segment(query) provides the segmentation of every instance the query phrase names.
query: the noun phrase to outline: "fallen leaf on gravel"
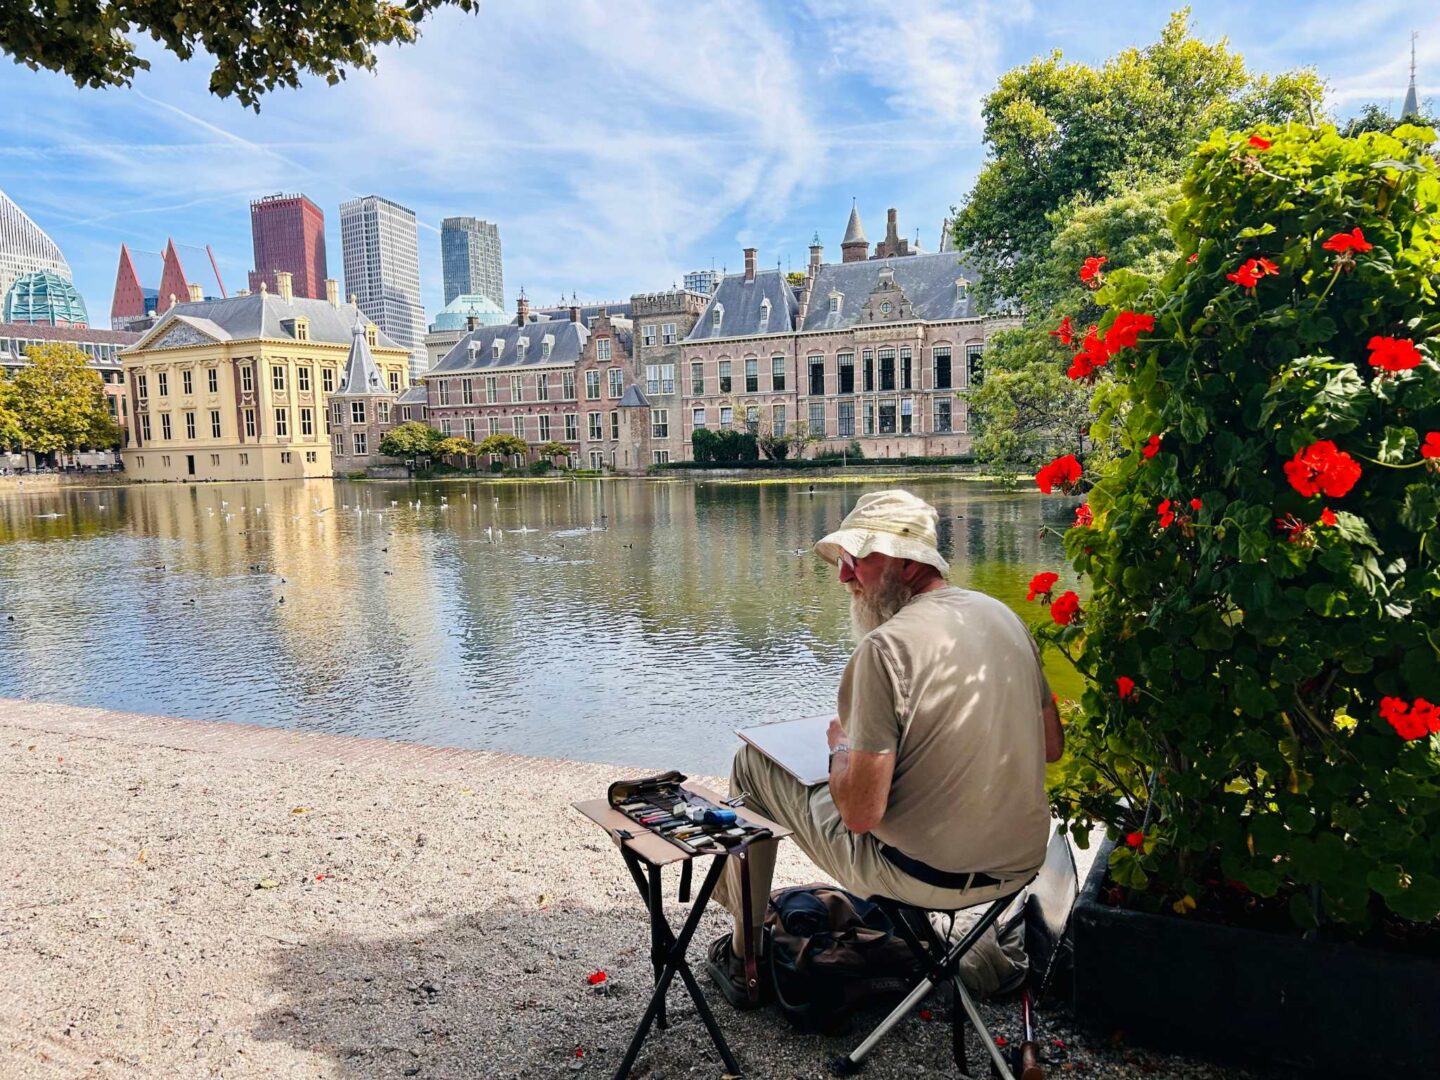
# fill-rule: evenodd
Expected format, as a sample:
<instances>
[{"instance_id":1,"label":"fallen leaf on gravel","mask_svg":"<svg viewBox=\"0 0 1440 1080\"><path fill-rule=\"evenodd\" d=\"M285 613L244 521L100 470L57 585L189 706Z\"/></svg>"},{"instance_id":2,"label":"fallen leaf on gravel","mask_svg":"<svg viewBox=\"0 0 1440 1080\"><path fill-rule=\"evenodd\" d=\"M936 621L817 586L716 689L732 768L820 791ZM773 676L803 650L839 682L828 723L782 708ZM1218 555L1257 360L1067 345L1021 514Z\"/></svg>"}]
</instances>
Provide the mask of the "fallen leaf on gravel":
<instances>
[{"instance_id":1,"label":"fallen leaf on gravel","mask_svg":"<svg viewBox=\"0 0 1440 1080\"><path fill-rule=\"evenodd\" d=\"M279 887L279 882L274 879L263 879L254 887L257 889L273 889Z\"/></svg>"},{"instance_id":2,"label":"fallen leaf on gravel","mask_svg":"<svg viewBox=\"0 0 1440 1080\"><path fill-rule=\"evenodd\" d=\"M326 877L325 873L322 872L315 875L315 881L324 881Z\"/></svg>"},{"instance_id":3,"label":"fallen leaf on gravel","mask_svg":"<svg viewBox=\"0 0 1440 1080\"><path fill-rule=\"evenodd\" d=\"M463 788L458 792L462 796L474 796L475 794L474 790L469 788Z\"/></svg>"},{"instance_id":4,"label":"fallen leaf on gravel","mask_svg":"<svg viewBox=\"0 0 1440 1080\"><path fill-rule=\"evenodd\" d=\"M146 862L148 852L147 849L141 849L136 859L137 863L142 863Z\"/></svg>"},{"instance_id":5,"label":"fallen leaf on gravel","mask_svg":"<svg viewBox=\"0 0 1440 1080\"><path fill-rule=\"evenodd\" d=\"M604 970L598 970L586 977L589 985L593 986L597 986L605 982L608 977Z\"/></svg>"},{"instance_id":6,"label":"fallen leaf on gravel","mask_svg":"<svg viewBox=\"0 0 1440 1080\"><path fill-rule=\"evenodd\" d=\"M309 808L304 806L297 806L291 809L291 814L303 814L309 812Z\"/></svg>"}]
</instances>

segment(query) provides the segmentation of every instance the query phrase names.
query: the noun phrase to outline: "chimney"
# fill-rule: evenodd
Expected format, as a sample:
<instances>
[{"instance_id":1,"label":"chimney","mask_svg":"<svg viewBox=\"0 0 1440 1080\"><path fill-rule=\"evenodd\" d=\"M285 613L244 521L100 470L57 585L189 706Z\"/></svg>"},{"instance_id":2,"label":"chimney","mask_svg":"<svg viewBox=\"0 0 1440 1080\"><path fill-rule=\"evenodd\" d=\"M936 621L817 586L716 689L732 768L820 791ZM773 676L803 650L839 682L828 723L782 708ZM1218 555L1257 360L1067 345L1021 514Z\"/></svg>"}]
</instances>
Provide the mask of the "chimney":
<instances>
[{"instance_id":1,"label":"chimney","mask_svg":"<svg viewBox=\"0 0 1440 1080\"><path fill-rule=\"evenodd\" d=\"M204 298L202 286L197 283L188 284L188 297L190 302L195 303L202 302Z\"/></svg>"},{"instance_id":2,"label":"chimney","mask_svg":"<svg viewBox=\"0 0 1440 1080\"><path fill-rule=\"evenodd\" d=\"M568 308L569 320L573 323L578 323L580 320L580 306L572 305Z\"/></svg>"},{"instance_id":3,"label":"chimney","mask_svg":"<svg viewBox=\"0 0 1440 1080\"><path fill-rule=\"evenodd\" d=\"M326 279L325 283L326 289L326 297L330 305L338 308L339 302L338 281L335 279Z\"/></svg>"},{"instance_id":4,"label":"chimney","mask_svg":"<svg viewBox=\"0 0 1440 1080\"><path fill-rule=\"evenodd\" d=\"M517 315L516 324L523 326L528 322L530 310L530 303L522 292L517 301Z\"/></svg>"},{"instance_id":5,"label":"chimney","mask_svg":"<svg viewBox=\"0 0 1440 1080\"><path fill-rule=\"evenodd\" d=\"M817 231L809 248L809 255L808 272L812 277L817 272L822 262L823 248Z\"/></svg>"},{"instance_id":6,"label":"chimney","mask_svg":"<svg viewBox=\"0 0 1440 1080\"><path fill-rule=\"evenodd\" d=\"M292 276L291 272L285 271L276 271L275 275L277 291L282 301L289 303L293 299L292 285Z\"/></svg>"},{"instance_id":7,"label":"chimney","mask_svg":"<svg viewBox=\"0 0 1440 1080\"><path fill-rule=\"evenodd\" d=\"M748 282L754 281L756 276L756 271L757 249L752 247L744 248L745 271L744 280Z\"/></svg>"},{"instance_id":8,"label":"chimney","mask_svg":"<svg viewBox=\"0 0 1440 1080\"><path fill-rule=\"evenodd\" d=\"M470 314L466 319L466 326L467 332L473 332L478 327L478 317Z\"/></svg>"}]
</instances>

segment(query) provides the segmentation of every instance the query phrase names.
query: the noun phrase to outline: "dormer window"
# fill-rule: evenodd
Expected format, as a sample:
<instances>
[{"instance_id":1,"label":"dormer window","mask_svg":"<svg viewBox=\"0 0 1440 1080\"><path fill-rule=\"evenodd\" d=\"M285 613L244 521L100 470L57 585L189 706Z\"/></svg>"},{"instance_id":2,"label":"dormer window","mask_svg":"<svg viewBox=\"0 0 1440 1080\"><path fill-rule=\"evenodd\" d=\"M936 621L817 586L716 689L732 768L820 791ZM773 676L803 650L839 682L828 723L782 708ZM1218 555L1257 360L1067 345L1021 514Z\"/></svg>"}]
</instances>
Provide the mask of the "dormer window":
<instances>
[{"instance_id":1,"label":"dormer window","mask_svg":"<svg viewBox=\"0 0 1440 1080\"><path fill-rule=\"evenodd\" d=\"M517 360L522 363L525 359L529 341L527 337L522 336L517 339Z\"/></svg>"},{"instance_id":2,"label":"dormer window","mask_svg":"<svg viewBox=\"0 0 1440 1080\"><path fill-rule=\"evenodd\" d=\"M365 334L367 343L371 348L376 347L378 343L377 338L377 329L373 323L366 326Z\"/></svg>"},{"instance_id":3,"label":"dormer window","mask_svg":"<svg viewBox=\"0 0 1440 1080\"><path fill-rule=\"evenodd\" d=\"M967 300L970 283L967 279L962 276L955 281L956 293L956 301L962 303Z\"/></svg>"},{"instance_id":4,"label":"dormer window","mask_svg":"<svg viewBox=\"0 0 1440 1080\"><path fill-rule=\"evenodd\" d=\"M828 295L829 307L829 314L839 314L841 310L843 295L837 291L833 291Z\"/></svg>"},{"instance_id":5,"label":"dormer window","mask_svg":"<svg viewBox=\"0 0 1440 1080\"><path fill-rule=\"evenodd\" d=\"M492 358L497 360L501 357L503 350L503 341L497 337L492 343Z\"/></svg>"},{"instance_id":6,"label":"dormer window","mask_svg":"<svg viewBox=\"0 0 1440 1080\"><path fill-rule=\"evenodd\" d=\"M309 335L309 326L308 319L302 317L294 319L294 336L296 341L305 342L310 340Z\"/></svg>"},{"instance_id":7,"label":"dormer window","mask_svg":"<svg viewBox=\"0 0 1440 1080\"><path fill-rule=\"evenodd\" d=\"M553 335L546 334L542 339L541 346L541 359L545 360L550 358L554 340Z\"/></svg>"},{"instance_id":8,"label":"dormer window","mask_svg":"<svg viewBox=\"0 0 1440 1080\"><path fill-rule=\"evenodd\" d=\"M769 298L764 298L761 303L759 321L759 327L762 332L767 328L770 316L771 308L771 304Z\"/></svg>"},{"instance_id":9,"label":"dormer window","mask_svg":"<svg viewBox=\"0 0 1440 1080\"><path fill-rule=\"evenodd\" d=\"M887 315L891 313L892 309L892 305L888 300L881 302L880 309L882 313Z\"/></svg>"},{"instance_id":10,"label":"dormer window","mask_svg":"<svg viewBox=\"0 0 1440 1080\"><path fill-rule=\"evenodd\" d=\"M718 331L721 327L723 316L723 305L716 303L712 309L711 321L712 329Z\"/></svg>"}]
</instances>

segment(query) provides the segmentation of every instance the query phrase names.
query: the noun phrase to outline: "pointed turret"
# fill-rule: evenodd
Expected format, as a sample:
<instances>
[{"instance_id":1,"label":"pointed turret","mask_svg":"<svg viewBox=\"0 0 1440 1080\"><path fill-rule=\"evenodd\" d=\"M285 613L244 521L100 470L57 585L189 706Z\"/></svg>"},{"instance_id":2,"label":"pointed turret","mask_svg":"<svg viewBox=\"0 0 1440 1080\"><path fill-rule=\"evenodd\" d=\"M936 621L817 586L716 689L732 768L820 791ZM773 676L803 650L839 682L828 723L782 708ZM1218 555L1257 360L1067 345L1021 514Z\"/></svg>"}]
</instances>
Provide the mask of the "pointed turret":
<instances>
[{"instance_id":1,"label":"pointed turret","mask_svg":"<svg viewBox=\"0 0 1440 1080\"><path fill-rule=\"evenodd\" d=\"M111 326L115 329L125 329L132 320L143 318L146 314L144 293L137 269L126 245L122 243L111 309Z\"/></svg>"},{"instance_id":2,"label":"pointed turret","mask_svg":"<svg viewBox=\"0 0 1440 1080\"><path fill-rule=\"evenodd\" d=\"M1401 119L1419 115L1419 109L1416 85L1415 43L1418 35L1415 31L1411 33L1411 49L1410 78L1401 113Z\"/></svg>"},{"instance_id":3,"label":"pointed turret","mask_svg":"<svg viewBox=\"0 0 1440 1080\"><path fill-rule=\"evenodd\" d=\"M858 204L852 199L852 209L841 245L843 262L865 261L869 254L869 243L865 235L858 211Z\"/></svg>"},{"instance_id":4,"label":"pointed turret","mask_svg":"<svg viewBox=\"0 0 1440 1080\"><path fill-rule=\"evenodd\" d=\"M172 239L168 239L163 258L163 266L159 290L159 300L156 313L161 314L173 304L175 297L188 297L189 289L177 249Z\"/></svg>"},{"instance_id":5,"label":"pointed turret","mask_svg":"<svg viewBox=\"0 0 1440 1080\"><path fill-rule=\"evenodd\" d=\"M338 396L375 395L390 395L370 350L366 326L358 311L352 331L352 343L347 359L341 384L337 392Z\"/></svg>"}]
</instances>

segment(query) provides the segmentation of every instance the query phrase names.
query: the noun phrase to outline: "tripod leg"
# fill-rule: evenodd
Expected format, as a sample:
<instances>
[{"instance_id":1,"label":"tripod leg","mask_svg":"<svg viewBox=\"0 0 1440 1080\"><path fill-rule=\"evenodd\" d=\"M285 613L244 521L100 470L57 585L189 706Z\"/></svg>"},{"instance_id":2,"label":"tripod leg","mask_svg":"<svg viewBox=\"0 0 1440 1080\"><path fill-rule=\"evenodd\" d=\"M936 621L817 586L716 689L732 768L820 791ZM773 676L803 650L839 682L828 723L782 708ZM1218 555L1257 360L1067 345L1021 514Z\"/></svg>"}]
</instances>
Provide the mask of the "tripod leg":
<instances>
[{"instance_id":1,"label":"tripod leg","mask_svg":"<svg viewBox=\"0 0 1440 1080\"><path fill-rule=\"evenodd\" d=\"M661 871L659 866L650 866L648 874L648 891L647 904L650 910L651 934L651 957L655 983L659 984L664 970L665 940L668 935L668 928L664 922ZM662 994L655 1022L662 1030L668 1027L665 999Z\"/></svg>"}]
</instances>

